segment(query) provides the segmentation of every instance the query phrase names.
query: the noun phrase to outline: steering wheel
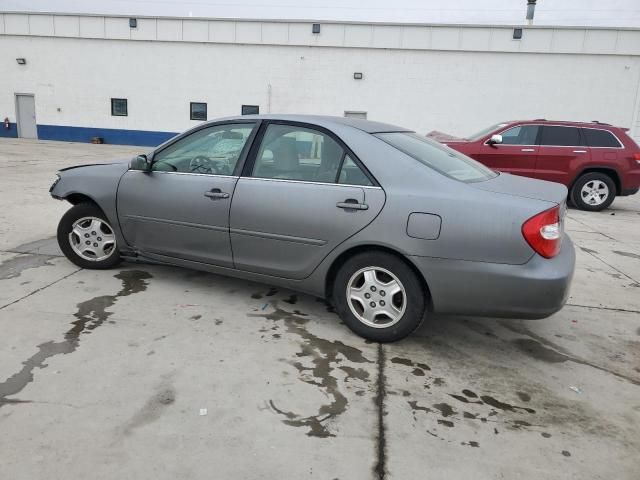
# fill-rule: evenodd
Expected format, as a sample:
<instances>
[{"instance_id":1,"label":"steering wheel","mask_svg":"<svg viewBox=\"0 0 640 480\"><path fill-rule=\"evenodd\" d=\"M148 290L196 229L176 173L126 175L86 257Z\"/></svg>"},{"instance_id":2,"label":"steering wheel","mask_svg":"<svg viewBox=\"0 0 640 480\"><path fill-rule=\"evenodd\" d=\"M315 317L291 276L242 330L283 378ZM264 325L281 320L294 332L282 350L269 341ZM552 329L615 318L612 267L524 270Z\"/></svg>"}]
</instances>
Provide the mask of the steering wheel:
<instances>
[{"instance_id":1,"label":"steering wheel","mask_svg":"<svg viewBox=\"0 0 640 480\"><path fill-rule=\"evenodd\" d=\"M201 155L199 155L193 158L192 158L189 164L189 168L190 172L195 173L218 173L216 167L212 161L208 157Z\"/></svg>"}]
</instances>

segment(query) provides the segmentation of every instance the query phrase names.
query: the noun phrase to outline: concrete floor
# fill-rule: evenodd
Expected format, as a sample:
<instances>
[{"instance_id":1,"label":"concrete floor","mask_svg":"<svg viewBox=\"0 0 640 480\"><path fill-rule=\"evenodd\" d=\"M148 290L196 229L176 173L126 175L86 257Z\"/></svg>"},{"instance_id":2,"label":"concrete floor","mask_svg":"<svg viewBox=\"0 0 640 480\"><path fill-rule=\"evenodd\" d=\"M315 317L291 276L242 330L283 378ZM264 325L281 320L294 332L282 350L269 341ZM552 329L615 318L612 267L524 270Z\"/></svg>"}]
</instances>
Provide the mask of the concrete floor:
<instances>
[{"instance_id":1,"label":"concrete floor","mask_svg":"<svg viewBox=\"0 0 640 480\"><path fill-rule=\"evenodd\" d=\"M600 214L569 210L567 228L577 246L577 270L569 303L560 313L541 321L496 320L476 318L431 318L417 333L403 342L382 346L355 337L319 299L263 285L174 268L128 263L113 271L79 270L59 254L53 235L59 218L69 205L51 199L47 191L58 167L134 155L141 148L0 139L0 432L0 479L171 479L254 478L541 479L640 479L640 196L617 199L612 208Z\"/></svg>"}]
</instances>

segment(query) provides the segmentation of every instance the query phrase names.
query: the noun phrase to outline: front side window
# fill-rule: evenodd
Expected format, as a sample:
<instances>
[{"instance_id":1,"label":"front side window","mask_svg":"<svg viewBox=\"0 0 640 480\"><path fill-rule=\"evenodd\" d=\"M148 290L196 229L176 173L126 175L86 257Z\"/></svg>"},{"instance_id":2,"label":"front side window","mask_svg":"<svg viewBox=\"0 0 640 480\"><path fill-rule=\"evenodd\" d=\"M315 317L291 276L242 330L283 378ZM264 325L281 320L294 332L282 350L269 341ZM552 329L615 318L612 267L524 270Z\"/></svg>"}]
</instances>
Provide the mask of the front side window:
<instances>
[{"instance_id":1,"label":"front side window","mask_svg":"<svg viewBox=\"0 0 640 480\"><path fill-rule=\"evenodd\" d=\"M427 166L448 177L467 183L482 181L494 178L497 174L483 165L462 154L439 143L412 132L395 132L393 133L380 133L375 136Z\"/></svg>"},{"instance_id":2,"label":"front side window","mask_svg":"<svg viewBox=\"0 0 640 480\"><path fill-rule=\"evenodd\" d=\"M579 129L576 127L552 126L545 126L542 127L542 132L540 142L540 146L581 146Z\"/></svg>"},{"instance_id":3,"label":"front side window","mask_svg":"<svg viewBox=\"0 0 640 480\"><path fill-rule=\"evenodd\" d=\"M511 128L501 133L502 139L502 144L509 145L535 145L539 127L536 125L524 125Z\"/></svg>"},{"instance_id":4,"label":"front side window","mask_svg":"<svg viewBox=\"0 0 640 480\"><path fill-rule=\"evenodd\" d=\"M261 178L283 179L330 183L336 183L339 169L345 152L340 145L329 135L319 131L303 127L277 124L270 124L267 128L257 155L252 175Z\"/></svg>"},{"instance_id":5,"label":"front side window","mask_svg":"<svg viewBox=\"0 0 640 480\"><path fill-rule=\"evenodd\" d=\"M119 98L111 98L111 116L128 116L128 103L127 99Z\"/></svg>"},{"instance_id":6,"label":"front side window","mask_svg":"<svg viewBox=\"0 0 640 480\"><path fill-rule=\"evenodd\" d=\"M480 139L489 134L507 126L509 123L500 123L485 128L477 132L476 133L465 138L471 141L475 141Z\"/></svg>"},{"instance_id":7,"label":"front side window","mask_svg":"<svg viewBox=\"0 0 640 480\"><path fill-rule=\"evenodd\" d=\"M154 155L152 170L172 172L226 175L232 175L239 159L255 124L251 123L212 126L199 130L177 141Z\"/></svg>"},{"instance_id":8,"label":"front side window","mask_svg":"<svg viewBox=\"0 0 640 480\"><path fill-rule=\"evenodd\" d=\"M207 121L207 103L197 102L190 102L190 120Z\"/></svg>"},{"instance_id":9,"label":"front side window","mask_svg":"<svg viewBox=\"0 0 640 480\"><path fill-rule=\"evenodd\" d=\"M584 128L582 131L587 145L591 147L599 147L620 148L622 147L619 142L614 135L610 132L605 130L599 129Z\"/></svg>"}]
</instances>

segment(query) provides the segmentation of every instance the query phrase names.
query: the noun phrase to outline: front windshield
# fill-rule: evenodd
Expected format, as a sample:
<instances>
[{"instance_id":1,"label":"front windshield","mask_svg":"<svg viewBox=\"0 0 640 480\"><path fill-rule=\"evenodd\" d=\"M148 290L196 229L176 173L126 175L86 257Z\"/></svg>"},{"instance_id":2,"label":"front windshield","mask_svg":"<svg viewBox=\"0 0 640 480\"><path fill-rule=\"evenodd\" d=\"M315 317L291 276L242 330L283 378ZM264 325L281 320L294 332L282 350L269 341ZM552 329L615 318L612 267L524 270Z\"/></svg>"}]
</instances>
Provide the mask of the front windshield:
<instances>
[{"instance_id":1,"label":"front windshield","mask_svg":"<svg viewBox=\"0 0 640 480\"><path fill-rule=\"evenodd\" d=\"M466 137L465 138L471 141L476 141L492 132L507 126L509 124L507 123L499 123L486 128L478 132L473 135Z\"/></svg>"},{"instance_id":2,"label":"front windshield","mask_svg":"<svg viewBox=\"0 0 640 480\"><path fill-rule=\"evenodd\" d=\"M427 166L450 178L467 183L483 181L496 177L497 174L483 165L462 154L439 143L414 133L404 132L396 132L392 133L380 133L375 136Z\"/></svg>"}]
</instances>

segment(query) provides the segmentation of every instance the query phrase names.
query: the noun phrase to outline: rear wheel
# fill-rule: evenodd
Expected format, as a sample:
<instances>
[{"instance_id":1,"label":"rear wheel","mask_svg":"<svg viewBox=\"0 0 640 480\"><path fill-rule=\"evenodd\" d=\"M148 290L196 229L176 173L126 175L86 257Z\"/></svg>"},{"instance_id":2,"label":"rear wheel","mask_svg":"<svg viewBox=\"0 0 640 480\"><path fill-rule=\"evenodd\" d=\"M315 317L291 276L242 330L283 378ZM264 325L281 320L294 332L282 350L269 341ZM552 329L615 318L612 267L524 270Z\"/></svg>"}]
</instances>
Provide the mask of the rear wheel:
<instances>
[{"instance_id":1,"label":"rear wheel","mask_svg":"<svg viewBox=\"0 0 640 480\"><path fill-rule=\"evenodd\" d=\"M573 204L580 209L590 211L599 211L605 209L610 206L615 197L616 191L616 187L611 177L603 173L597 172L592 172L583 175L576 181L571 190L571 199Z\"/></svg>"},{"instance_id":2,"label":"rear wheel","mask_svg":"<svg viewBox=\"0 0 640 480\"><path fill-rule=\"evenodd\" d=\"M113 267L121 261L117 246L117 241L112 227L101 210L95 205L88 203L80 203L68 210L59 222L57 233L58 243L62 251L69 260L82 268L95 269L104 269Z\"/></svg>"},{"instance_id":3,"label":"rear wheel","mask_svg":"<svg viewBox=\"0 0 640 480\"><path fill-rule=\"evenodd\" d=\"M343 321L356 333L365 338L380 342L390 342L402 339L417 329L422 322L425 311L425 294L420 279L404 261L393 255L382 252L364 252L351 257L342 265L335 278L333 293L336 309Z\"/></svg>"}]
</instances>

